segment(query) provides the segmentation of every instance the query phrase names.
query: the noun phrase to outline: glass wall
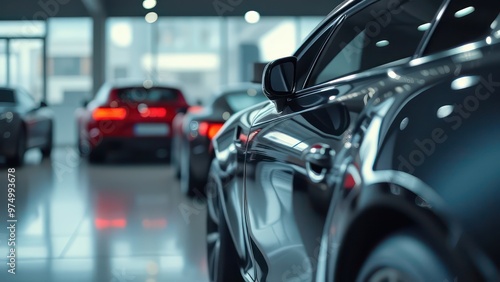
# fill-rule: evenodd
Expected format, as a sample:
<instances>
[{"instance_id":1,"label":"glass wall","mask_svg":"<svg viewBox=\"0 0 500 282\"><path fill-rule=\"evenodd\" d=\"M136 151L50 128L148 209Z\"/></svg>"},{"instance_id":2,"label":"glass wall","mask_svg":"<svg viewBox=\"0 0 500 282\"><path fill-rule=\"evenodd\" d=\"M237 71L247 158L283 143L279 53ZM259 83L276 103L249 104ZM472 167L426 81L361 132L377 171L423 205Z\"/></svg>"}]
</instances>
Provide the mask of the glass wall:
<instances>
[{"instance_id":1,"label":"glass wall","mask_svg":"<svg viewBox=\"0 0 500 282\"><path fill-rule=\"evenodd\" d=\"M208 100L214 91L222 85L231 84L251 80L253 73L252 67L254 62L266 62L281 57L291 55L308 33L321 21L323 17L262 17L258 23L248 24L243 17L163 17L151 25L142 18L109 18L106 23L106 80L125 79L141 81L148 79L178 86L185 92L189 102L204 101ZM46 22L32 21L0 22L0 85L14 84L23 86L39 101L43 96L43 65L44 37L47 50L47 102L54 110L56 118L56 144L74 144L75 140L74 127L73 115L75 109L81 105L83 100L92 96L92 18L51 18ZM6 57L9 48L11 57Z\"/></svg>"},{"instance_id":2,"label":"glass wall","mask_svg":"<svg viewBox=\"0 0 500 282\"><path fill-rule=\"evenodd\" d=\"M0 24L0 85L20 86L27 90L33 95L36 100L41 100L43 96L43 50L44 38L46 31L44 22L36 21L2 21Z\"/></svg>"},{"instance_id":3,"label":"glass wall","mask_svg":"<svg viewBox=\"0 0 500 282\"><path fill-rule=\"evenodd\" d=\"M6 49L7 41L3 39L0 39L0 86L6 85L7 83L7 66L6 53Z\"/></svg>"},{"instance_id":4,"label":"glass wall","mask_svg":"<svg viewBox=\"0 0 500 282\"><path fill-rule=\"evenodd\" d=\"M47 68L48 82L47 101L53 110L55 118L55 141L57 145L72 145L76 144L76 132L74 116L76 108L82 106L82 101L89 98L92 94L92 20L89 18L53 18L48 21L47 56Z\"/></svg>"},{"instance_id":5,"label":"glass wall","mask_svg":"<svg viewBox=\"0 0 500 282\"><path fill-rule=\"evenodd\" d=\"M48 84L47 102L51 105L58 106L69 106L73 107L81 104L82 100L91 95L92 83L92 66L91 62L92 54L92 20L88 18L52 18L48 23L48 56L47 60Z\"/></svg>"},{"instance_id":6,"label":"glass wall","mask_svg":"<svg viewBox=\"0 0 500 282\"><path fill-rule=\"evenodd\" d=\"M214 90L225 84L231 84L251 80L253 73L252 67L254 62L267 62L293 53L300 43L322 19L322 17L263 17L257 24L249 24L241 17L165 17L152 24L146 23L144 19L112 18L107 20L107 51L106 80L127 78L138 81L148 79L176 85L183 89L192 104L197 100L207 100Z\"/></svg>"}]
</instances>

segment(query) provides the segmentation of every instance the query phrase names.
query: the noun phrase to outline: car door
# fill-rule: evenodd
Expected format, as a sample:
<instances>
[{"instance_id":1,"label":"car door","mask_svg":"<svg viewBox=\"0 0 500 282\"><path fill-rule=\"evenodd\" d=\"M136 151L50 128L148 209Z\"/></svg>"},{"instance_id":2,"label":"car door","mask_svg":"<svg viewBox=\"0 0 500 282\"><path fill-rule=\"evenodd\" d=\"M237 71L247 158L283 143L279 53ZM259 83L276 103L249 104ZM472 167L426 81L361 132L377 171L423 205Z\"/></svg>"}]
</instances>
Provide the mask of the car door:
<instances>
[{"instance_id":1,"label":"car door","mask_svg":"<svg viewBox=\"0 0 500 282\"><path fill-rule=\"evenodd\" d=\"M263 109L256 118L251 129L252 135L248 142L245 166L245 216L248 234L256 267L257 281L309 281L313 279L317 262L320 241L326 214L334 189L326 184L326 177L335 173L331 166L339 150L349 142L356 119L367 101L375 92L378 82L388 75L388 71L393 67L408 63L416 51L426 32L427 24L432 21L441 5L438 1L403 1L396 4L392 1L368 1L351 6L347 5L341 14L323 26L324 31L304 44L309 47L320 41L321 47L300 49L294 58L284 59L294 65L294 85L289 89L296 89L281 97L270 92L270 97L274 102Z\"/></svg>"}]
</instances>

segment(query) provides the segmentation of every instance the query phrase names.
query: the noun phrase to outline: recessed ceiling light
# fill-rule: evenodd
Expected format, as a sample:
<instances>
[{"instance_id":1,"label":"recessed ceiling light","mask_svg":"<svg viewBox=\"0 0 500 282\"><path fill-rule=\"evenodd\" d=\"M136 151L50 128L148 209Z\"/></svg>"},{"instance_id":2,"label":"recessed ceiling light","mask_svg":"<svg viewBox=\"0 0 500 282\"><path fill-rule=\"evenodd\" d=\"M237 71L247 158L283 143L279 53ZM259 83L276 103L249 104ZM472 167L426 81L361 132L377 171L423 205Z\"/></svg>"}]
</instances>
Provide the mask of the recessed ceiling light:
<instances>
[{"instance_id":1,"label":"recessed ceiling light","mask_svg":"<svg viewBox=\"0 0 500 282\"><path fill-rule=\"evenodd\" d=\"M132 41L132 28L130 24L125 22L119 22L121 23L116 23L112 24L111 29L111 39L114 44L118 46L123 48L128 47L131 45Z\"/></svg>"},{"instance_id":2,"label":"recessed ceiling light","mask_svg":"<svg viewBox=\"0 0 500 282\"><path fill-rule=\"evenodd\" d=\"M437 117L441 119L449 116L453 113L454 107L453 105L445 105L441 107L440 107L437 112Z\"/></svg>"},{"instance_id":3,"label":"recessed ceiling light","mask_svg":"<svg viewBox=\"0 0 500 282\"><path fill-rule=\"evenodd\" d=\"M260 21L260 14L258 12L254 11L248 11L245 15L245 19L248 23L253 24L254 24Z\"/></svg>"},{"instance_id":4,"label":"recessed ceiling light","mask_svg":"<svg viewBox=\"0 0 500 282\"><path fill-rule=\"evenodd\" d=\"M154 85L153 81L149 79L146 79L143 83L143 87L147 89L149 89L153 87Z\"/></svg>"},{"instance_id":5,"label":"recessed ceiling light","mask_svg":"<svg viewBox=\"0 0 500 282\"><path fill-rule=\"evenodd\" d=\"M418 27L417 29L420 31L424 31L428 30L431 25L430 23L425 23L419 26Z\"/></svg>"},{"instance_id":6,"label":"recessed ceiling light","mask_svg":"<svg viewBox=\"0 0 500 282\"><path fill-rule=\"evenodd\" d=\"M464 8L456 12L454 16L457 18L465 17L466 16L474 12L475 10L476 9L472 6L470 6L465 8Z\"/></svg>"},{"instance_id":7,"label":"recessed ceiling light","mask_svg":"<svg viewBox=\"0 0 500 282\"><path fill-rule=\"evenodd\" d=\"M143 5L144 8L146 9L150 9L154 8L157 4L157 1L155 0L144 0Z\"/></svg>"},{"instance_id":8,"label":"recessed ceiling light","mask_svg":"<svg viewBox=\"0 0 500 282\"><path fill-rule=\"evenodd\" d=\"M157 21L158 19L158 14L154 12L148 12L150 13L146 14L145 18L146 22L151 23L153 23Z\"/></svg>"},{"instance_id":9,"label":"recessed ceiling light","mask_svg":"<svg viewBox=\"0 0 500 282\"><path fill-rule=\"evenodd\" d=\"M382 41L378 41L376 44L377 47L385 47L389 45L390 44L388 40L380 40Z\"/></svg>"},{"instance_id":10,"label":"recessed ceiling light","mask_svg":"<svg viewBox=\"0 0 500 282\"><path fill-rule=\"evenodd\" d=\"M480 80L480 77L478 76L463 76L465 77L461 77L454 80L451 85L451 89L455 90L459 90L471 87L476 85L479 84Z\"/></svg>"}]
</instances>

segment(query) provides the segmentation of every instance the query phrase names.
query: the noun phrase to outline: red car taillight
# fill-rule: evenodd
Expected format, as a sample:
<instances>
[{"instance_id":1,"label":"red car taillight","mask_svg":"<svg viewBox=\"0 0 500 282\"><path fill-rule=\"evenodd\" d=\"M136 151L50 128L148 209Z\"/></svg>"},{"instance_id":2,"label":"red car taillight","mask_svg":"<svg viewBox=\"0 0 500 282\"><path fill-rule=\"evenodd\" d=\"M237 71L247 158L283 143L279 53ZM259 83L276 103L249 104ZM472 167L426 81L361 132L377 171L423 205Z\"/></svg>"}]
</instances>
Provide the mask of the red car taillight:
<instances>
[{"instance_id":1,"label":"red car taillight","mask_svg":"<svg viewBox=\"0 0 500 282\"><path fill-rule=\"evenodd\" d=\"M151 108L146 108L139 110L141 117L146 118L162 118L166 117L167 113L167 110L164 108L153 107Z\"/></svg>"},{"instance_id":2,"label":"red car taillight","mask_svg":"<svg viewBox=\"0 0 500 282\"><path fill-rule=\"evenodd\" d=\"M199 125L198 131L201 136L205 136L209 138L208 139L212 140L213 138L223 126L223 123L217 123L201 122Z\"/></svg>"},{"instance_id":3,"label":"red car taillight","mask_svg":"<svg viewBox=\"0 0 500 282\"><path fill-rule=\"evenodd\" d=\"M96 218L94 222L95 225L97 229L116 228L121 228L119 229L125 228L127 224L127 220L123 218L112 219L108 219Z\"/></svg>"},{"instance_id":4,"label":"red car taillight","mask_svg":"<svg viewBox=\"0 0 500 282\"><path fill-rule=\"evenodd\" d=\"M99 107L101 108L96 108L92 113L92 118L97 121L102 120L122 120L126 118L127 114L127 112L125 108L109 108Z\"/></svg>"}]
</instances>

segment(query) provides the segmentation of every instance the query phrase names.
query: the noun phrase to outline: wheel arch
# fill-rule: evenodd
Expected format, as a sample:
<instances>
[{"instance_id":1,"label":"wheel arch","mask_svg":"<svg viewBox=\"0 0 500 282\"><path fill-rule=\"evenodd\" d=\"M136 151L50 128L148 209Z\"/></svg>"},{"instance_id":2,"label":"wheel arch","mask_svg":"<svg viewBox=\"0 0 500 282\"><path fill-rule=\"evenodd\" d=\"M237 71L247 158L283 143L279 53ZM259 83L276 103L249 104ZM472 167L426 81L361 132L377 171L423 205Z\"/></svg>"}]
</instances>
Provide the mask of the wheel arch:
<instances>
[{"instance_id":1,"label":"wheel arch","mask_svg":"<svg viewBox=\"0 0 500 282\"><path fill-rule=\"evenodd\" d=\"M343 233L334 270L334 281L356 281L356 277L364 262L378 243L388 236L403 229L412 227L417 229L430 238L432 242L443 241L452 232L447 222L431 209L412 205L408 200L401 200L387 199L392 196L385 195L384 197L376 202L366 205L363 209L356 213L349 223L347 231ZM465 251L461 248L459 243L452 251L453 256L450 256L454 268L466 265L470 267L474 264L464 256ZM466 275L474 275L474 277L479 277L477 269L472 269L471 273Z\"/></svg>"}]
</instances>

